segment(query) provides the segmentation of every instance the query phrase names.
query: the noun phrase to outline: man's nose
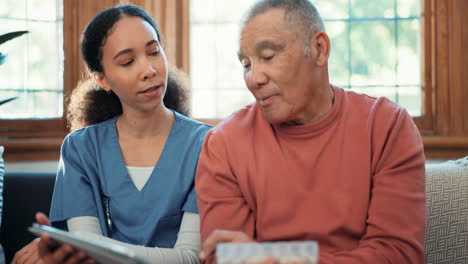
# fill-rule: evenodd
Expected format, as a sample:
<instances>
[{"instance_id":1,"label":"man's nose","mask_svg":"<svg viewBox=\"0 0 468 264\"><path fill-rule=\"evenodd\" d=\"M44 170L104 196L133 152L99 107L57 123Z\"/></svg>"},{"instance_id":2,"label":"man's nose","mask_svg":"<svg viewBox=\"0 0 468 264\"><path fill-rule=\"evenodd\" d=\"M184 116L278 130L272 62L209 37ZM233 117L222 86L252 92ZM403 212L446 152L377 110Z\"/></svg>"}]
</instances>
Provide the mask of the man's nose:
<instances>
[{"instance_id":1,"label":"man's nose","mask_svg":"<svg viewBox=\"0 0 468 264\"><path fill-rule=\"evenodd\" d=\"M265 71L265 68L260 65L256 64L258 65L252 65L250 76L251 80L255 85L257 87L259 87L267 83L269 79L268 76Z\"/></svg>"}]
</instances>

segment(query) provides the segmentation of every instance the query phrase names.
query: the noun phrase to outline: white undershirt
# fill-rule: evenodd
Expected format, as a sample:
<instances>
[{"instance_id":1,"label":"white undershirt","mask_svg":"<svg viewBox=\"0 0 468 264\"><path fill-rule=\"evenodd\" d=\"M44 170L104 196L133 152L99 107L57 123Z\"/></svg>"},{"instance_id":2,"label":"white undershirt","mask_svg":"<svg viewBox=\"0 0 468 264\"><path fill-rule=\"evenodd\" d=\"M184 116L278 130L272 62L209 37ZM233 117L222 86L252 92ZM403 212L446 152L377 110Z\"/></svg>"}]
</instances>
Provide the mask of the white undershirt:
<instances>
[{"instance_id":1,"label":"white undershirt","mask_svg":"<svg viewBox=\"0 0 468 264\"><path fill-rule=\"evenodd\" d=\"M130 176L134 184L140 192L150 177L154 168L155 167L135 167L127 166L127 169Z\"/></svg>"},{"instance_id":2,"label":"white undershirt","mask_svg":"<svg viewBox=\"0 0 468 264\"><path fill-rule=\"evenodd\" d=\"M174 248L155 248L128 244L103 236L98 217L86 216L74 217L66 220L70 232L86 233L87 236L100 240L118 244L133 249L137 255L148 263L199 263L198 255L201 249L200 234L199 228L200 224L199 214L185 212L183 215L180 228ZM151 175L154 167L127 167L130 176L137 189L141 191Z\"/></svg>"}]
</instances>

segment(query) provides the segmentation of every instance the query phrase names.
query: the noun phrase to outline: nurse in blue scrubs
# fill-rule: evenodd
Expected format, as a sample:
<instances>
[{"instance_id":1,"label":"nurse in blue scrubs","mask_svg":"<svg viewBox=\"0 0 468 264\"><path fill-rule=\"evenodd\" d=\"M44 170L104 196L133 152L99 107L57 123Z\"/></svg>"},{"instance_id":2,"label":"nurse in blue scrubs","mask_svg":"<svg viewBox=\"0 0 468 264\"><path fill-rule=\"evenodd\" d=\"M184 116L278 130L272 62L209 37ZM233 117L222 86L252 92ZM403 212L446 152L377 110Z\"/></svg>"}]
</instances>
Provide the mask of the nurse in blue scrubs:
<instances>
[{"instance_id":1,"label":"nurse in blue scrubs","mask_svg":"<svg viewBox=\"0 0 468 264\"><path fill-rule=\"evenodd\" d=\"M198 254L200 250L199 221L194 184L194 177L199 154L205 135L211 127L185 117L184 90L180 87L175 70L169 70L158 27L150 16L140 8L130 5L122 5L102 11L89 23L83 35L82 54L92 78L80 84L71 96L68 117L73 132L66 137L63 143L50 214L50 221L54 226L73 232L85 233L89 236L130 247L142 258L149 262L160 263L198 263ZM92 261L82 252L75 252L68 244L53 252L46 250L48 237L43 237L41 242L33 242L17 254L16 263L31 263L35 261L50 263ZM40 216L38 222L47 223L47 218ZM28 254L37 256L27 258Z\"/></svg>"}]
</instances>

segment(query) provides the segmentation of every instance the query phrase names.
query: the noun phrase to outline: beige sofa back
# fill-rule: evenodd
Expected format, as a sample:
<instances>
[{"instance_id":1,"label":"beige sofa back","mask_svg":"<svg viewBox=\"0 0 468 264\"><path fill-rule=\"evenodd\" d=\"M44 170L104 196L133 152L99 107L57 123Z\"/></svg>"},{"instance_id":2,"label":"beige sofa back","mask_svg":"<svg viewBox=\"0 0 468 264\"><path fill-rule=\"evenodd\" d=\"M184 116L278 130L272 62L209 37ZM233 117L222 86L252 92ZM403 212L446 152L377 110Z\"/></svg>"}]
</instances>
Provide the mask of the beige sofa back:
<instances>
[{"instance_id":1,"label":"beige sofa back","mask_svg":"<svg viewBox=\"0 0 468 264\"><path fill-rule=\"evenodd\" d=\"M468 156L462 159L436 164L426 165L427 218L426 245L426 263L430 264L449 263L468 263Z\"/></svg>"}]
</instances>

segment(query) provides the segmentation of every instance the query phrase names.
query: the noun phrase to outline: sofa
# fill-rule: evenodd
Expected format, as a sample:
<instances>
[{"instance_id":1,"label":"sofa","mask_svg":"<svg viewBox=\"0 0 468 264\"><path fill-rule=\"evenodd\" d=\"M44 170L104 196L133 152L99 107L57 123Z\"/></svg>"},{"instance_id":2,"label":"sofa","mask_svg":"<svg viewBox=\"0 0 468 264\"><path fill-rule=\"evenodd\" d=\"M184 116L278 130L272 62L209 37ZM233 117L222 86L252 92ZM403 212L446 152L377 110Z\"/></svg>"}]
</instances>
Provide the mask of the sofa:
<instances>
[{"instance_id":1,"label":"sofa","mask_svg":"<svg viewBox=\"0 0 468 264\"><path fill-rule=\"evenodd\" d=\"M35 214L38 210L47 214L49 213L56 173L7 173L4 175L3 188L3 205L2 224L0 230L0 244L3 245L6 263L10 263L13 258L15 253L25 245L36 237L26 230L35 220Z\"/></svg>"},{"instance_id":2,"label":"sofa","mask_svg":"<svg viewBox=\"0 0 468 264\"><path fill-rule=\"evenodd\" d=\"M438 164L426 164L427 217L426 246L426 263L430 264L443 263L468 263L468 157ZM4 204L0 237L0 243L4 246L6 263L10 263L16 252L34 238L27 230L34 220L34 215L38 211L48 214L55 178L55 173L6 173L4 180Z\"/></svg>"},{"instance_id":3,"label":"sofa","mask_svg":"<svg viewBox=\"0 0 468 264\"><path fill-rule=\"evenodd\" d=\"M427 220L426 241L426 263L434 264L439 263L451 263L468 264L468 156L458 160L445 162L440 164L426 165Z\"/></svg>"}]
</instances>

